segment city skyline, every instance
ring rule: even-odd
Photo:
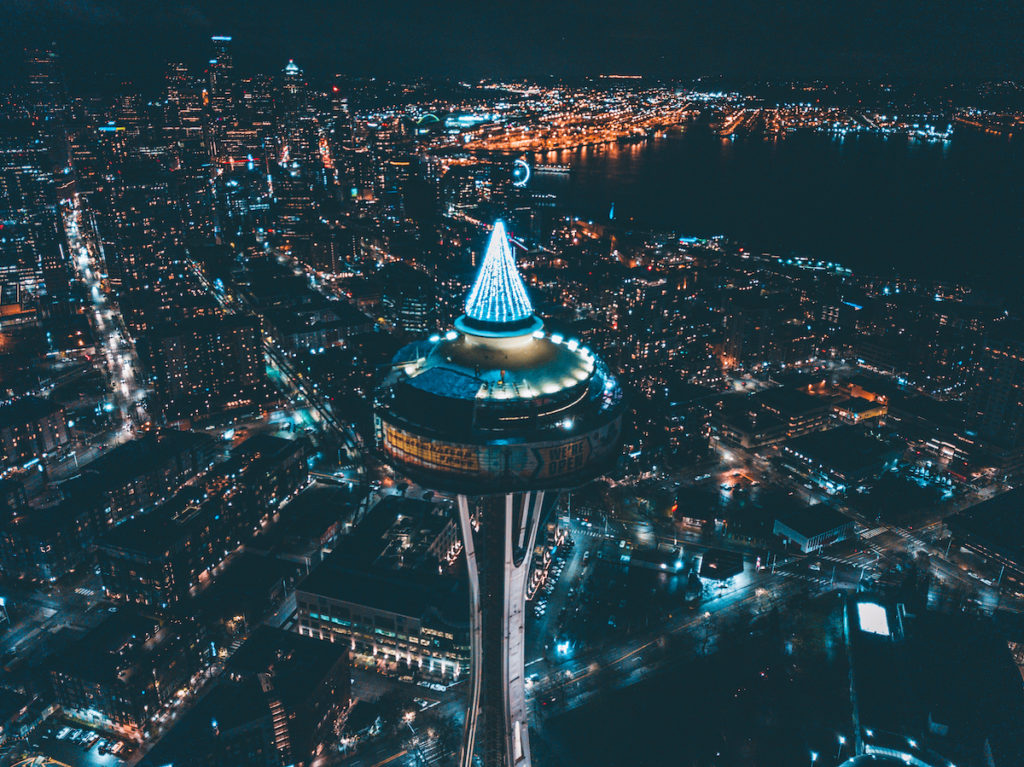
[[[17,52],[0,85],[0,767],[792,767],[1019,767],[1024,761],[1024,250],[1024,94],[1006,45],[1020,25],[1016,10],[836,6],[515,7],[155,5],[86,0],[11,10]],[[697,59],[714,77],[682,74]],[[899,79],[852,77],[896,68]]]
[[[342,72],[366,76],[529,77],[548,75],[575,77],[618,73],[673,78],[728,76],[759,79],[882,78],[925,83],[1021,77],[1021,65],[1007,55],[1023,22],[1021,10],[999,2],[965,5],[944,0],[925,14],[879,2],[850,14],[840,2],[810,3],[794,0],[769,6],[752,1],[721,4],[680,3],[627,10],[612,1],[589,5],[585,12],[573,6],[530,5],[502,8],[454,1],[432,13],[400,0],[385,8],[316,2],[293,7],[267,0],[239,5],[94,0],[65,3],[16,2],[10,5],[3,35],[4,71],[19,70],[18,50],[57,43],[72,64],[70,74],[80,87],[105,72],[151,85],[160,77],[163,60],[197,60],[204,55],[204,43],[212,34],[234,35],[240,44],[239,60],[246,71],[266,70],[291,57],[305,58],[305,66],[320,77]]]

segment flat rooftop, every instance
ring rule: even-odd
[[[454,572],[438,574],[436,557],[425,550],[451,520],[439,504],[387,495],[351,533],[341,538],[335,551],[298,584],[297,590],[411,617],[422,617],[433,610],[447,623],[460,627],[469,620],[464,567],[461,558]],[[403,547],[403,554],[398,558],[394,552]]]
[[[861,397],[852,397],[835,403],[835,408],[854,414],[860,414],[881,408],[881,404]]]
[[[699,574],[703,577],[716,580],[725,580],[742,572],[744,567],[744,557],[741,553],[719,549],[710,549],[702,556]]]
[[[419,618],[434,610],[445,622],[455,625],[465,625],[469,619],[468,597],[464,578],[403,571],[392,571],[376,569],[364,570],[353,569],[348,566],[343,555],[336,552],[313,570],[296,588],[301,591],[401,615]]]
[[[854,677],[861,725],[875,731],[875,739],[883,746],[892,734],[917,739],[922,747],[932,749],[957,764],[982,764],[987,741],[997,765],[1024,765],[1024,731],[1020,726],[1020,711],[1024,709],[1024,688],[1005,641],[990,621],[969,616],[931,612],[899,615],[896,607],[861,597],[849,603]],[[929,734],[930,721],[949,727],[947,736]],[[900,737],[901,747],[906,751],[907,741]]]
[[[19,426],[45,417],[55,412],[59,409],[57,405],[44,398],[31,396],[21,398],[9,404],[0,406],[0,428],[7,428],[13,426]]]
[[[386,565],[388,551],[400,537],[403,547],[403,562],[401,569],[433,568],[436,562],[425,562],[426,549],[452,518],[449,510],[439,504],[421,500],[395,496],[384,496],[359,523],[352,532],[339,540],[336,550],[355,566],[364,567]]]
[[[751,399],[760,406],[776,412],[784,418],[798,417],[828,409],[830,404],[828,400],[813,396],[797,389],[785,387],[777,387],[751,395]]]
[[[347,658],[348,650],[343,644],[322,641],[290,631],[263,625],[255,629],[241,646],[226,662],[226,670],[231,673],[252,676],[287,669],[287,673],[277,675],[284,678],[288,685],[313,689],[334,667],[340,661]]]
[[[73,643],[53,660],[53,667],[72,676],[107,684],[114,682],[120,676],[123,680],[140,668],[144,668],[166,642],[177,638],[177,634],[167,627],[163,627],[158,620],[129,608],[118,608],[116,612],[110,613],[97,625]]]
[[[869,435],[861,426],[842,426],[834,429],[809,434],[789,440],[785,443],[784,447],[802,457],[845,475],[854,475],[880,467],[886,461],[899,455],[900,449],[891,446]]]
[[[102,546],[129,551],[155,558],[162,556],[178,543],[191,537],[192,532],[208,524],[212,508],[217,499],[204,499],[197,488],[186,488],[152,511],[128,519],[103,534],[98,543]]]
[[[119,486],[134,478],[156,470],[190,450],[213,450],[214,439],[206,434],[174,430],[161,430],[120,445],[83,467],[83,481],[90,482],[89,489],[94,490],[98,488],[107,489]]]
[[[947,519],[946,523],[954,535],[965,537],[1017,564],[1019,568],[1024,568],[1024,487],[1007,492],[969,508]]]
[[[207,588],[198,594],[185,608],[214,621],[242,614],[250,617],[266,608],[269,596],[281,582],[293,577],[298,569],[298,564],[251,551],[243,551],[233,557]]]
[[[228,459],[214,468],[214,472],[222,474],[231,474],[245,467],[252,471],[259,471],[273,466],[289,457],[297,451],[304,449],[306,444],[303,438],[289,439],[264,433],[259,433],[249,437],[231,450]]]
[[[811,506],[795,504],[791,507],[775,512],[775,519],[795,531],[806,537],[811,538],[847,525],[853,525],[853,521],[849,518],[826,504],[818,504]]]
[[[245,542],[245,547],[276,554],[304,554],[312,547],[318,546],[324,539],[337,533],[343,523],[351,519],[360,499],[358,493],[345,487],[321,482],[315,482],[289,501],[278,522],[269,529],[261,530]]]

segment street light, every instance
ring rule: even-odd
[[[813,765],[815,764],[819,756],[818,752],[814,751],[810,751],[810,756],[811,764]]]
[[[836,759],[838,761],[840,757],[843,747],[846,743],[846,739],[844,735],[840,734],[838,736],[838,747]]]

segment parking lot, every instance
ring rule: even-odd
[[[134,744],[88,728],[78,723],[58,717],[53,717],[35,731],[29,741],[29,751],[39,753],[73,767],[120,767],[133,754]]]

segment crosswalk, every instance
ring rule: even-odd
[[[858,567],[862,567],[873,563],[874,559],[865,551],[851,553],[841,557],[825,554],[819,554],[818,558],[823,561],[838,564]],[[871,543],[867,543],[865,547],[874,554],[881,554],[883,550],[876,544]]]
[[[832,562],[838,564],[849,564],[856,555],[857,554],[852,554],[845,557],[837,557],[825,554],[821,554],[817,557],[824,561]]]
[[[820,585],[832,585],[832,579],[823,577],[819,575],[813,575],[778,569],[774,574],[780,576],[799,579]]]
[[[445,756],[436,738],[421,735],[417,735],[414,740],[412,751],[414,755],[416,767],[438,767],[445,763]]]
[[[881,547],[876,544],[869,543],[867,548],[879,557],[885,556],[885,550]]]

